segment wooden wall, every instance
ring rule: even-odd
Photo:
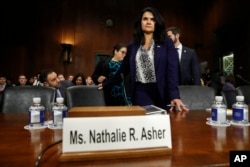
[[[113,46],[118,42],[128,43],[132,40],[133,26],[135,19],[144,7],[151,6],[156,7],[162,14],[166,22],[167,26],[179,26],[182,30],[182,40],[183,44],[196,49],[200,62],[207,61],[211,67],[218,62],[216,57],[219,57],[225,51],[221,49],[214,50],[214,37],[221,39],[221,33],[216,34],[217,30],[227,23],[234,21],[241,14],[242,3],[234,3],[234,0],[229,2],[225,0],[205,0],[198,2],[194,0],[187,1],[183,0],[170,1],[166,0],[157,1],[149,0],[83,0],[33,0],[15,1],[11,0],[0,6],[1,14],[1,26],[0,33],[1,37],[0,56],[0,73],[4,73],[8,77],[15,82],[20,73],[24,73],[29,77],[37,73],[44,68],[51,68],[58,72],[66,75],[81,72],[86,76],[92,74],[95,64],[95,57],[96,53],[111,53]],[[62,50],[61,43],[73,43],[73,48],[72,52],[73,60],[71,64],[65,64],[62,61]],[[106,26],[106,20],[112,19],[114,25],[111,27]],[[240,6],[234,5],[241,4]]]

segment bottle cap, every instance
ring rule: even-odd
[[[64,102],[64,98],[62,97],[57,97],[56,100],[57,103],[62,104]]]
[[[223,98],[222,96],[215,96],[215,101],[222,102]]]
[[[41,102],[41,98],[39,97],[34,97],[33,99],[33,103],[38,104]]]
[[[236,96],[236,101],[242,101],[240,102],[244,101],[244,96]]]

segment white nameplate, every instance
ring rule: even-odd
[[[64,118],[63,129],[63,147],[62,149],[63,153],[70,152],[100,151],[109,150],[134,149],[144,148],[163,147],[167,147],[172,150],[172,147],[170,121],[169,115],[153,115],[151,116],[133,116],[111,117],[102,117],[68,118]]]

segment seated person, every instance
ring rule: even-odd
[[[52,87],[56,89],[56,97],[63,97],[65,99],[65,98],[66,88],[60,85],[60,82],[57,76],[57,73],[54,71],[50,69],[43,69],[41,72],[40,76],[39,77],[39,81],[45,86]],[[64,100],[64,101],[65,102],[66,100]]]
[[[12,87],[12,85],[7,82],[7,79],[5,75],[1,74],[0,75],[0,92],[4,91],[5,90],[10,87]]]
[[[235,88],[235,80],[233,75],[229,75],[227,76],[226,76],[225,80],[225,84],[223,86],[222,90],[225,91],[229,91],[233,90],[234,92]]]
[[[87,86],[90,86],[95,85],[91,77],[92,76],[87,76],[85,80]]]
[[[28,85],[27,82],[28,81],[25,75],[24,74],[20,74],[18,78],[18,84],[17,82],[16,86],[24,86]]]
[[[83,73],[77,73],[79,74],[75,75],[72,81],[73,85],[86,85],[85,77],[84,77]]]

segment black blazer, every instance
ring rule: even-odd
[[[107,79],[109,76],[109,70],[108,63],[110,62],[111,58],[108,58],[99,62],[98,63],[96,66],[92,75],[92,78],[95,84],[97,85],[99,84],[98,79],[99,76],[105,76]]]
[[[182,52],[180,66],[180,85],[201,85],[201,84],[200,77],[201,79],[200,67],[197,54],[196,54],[195,50],[184,46],[183,45]]]

